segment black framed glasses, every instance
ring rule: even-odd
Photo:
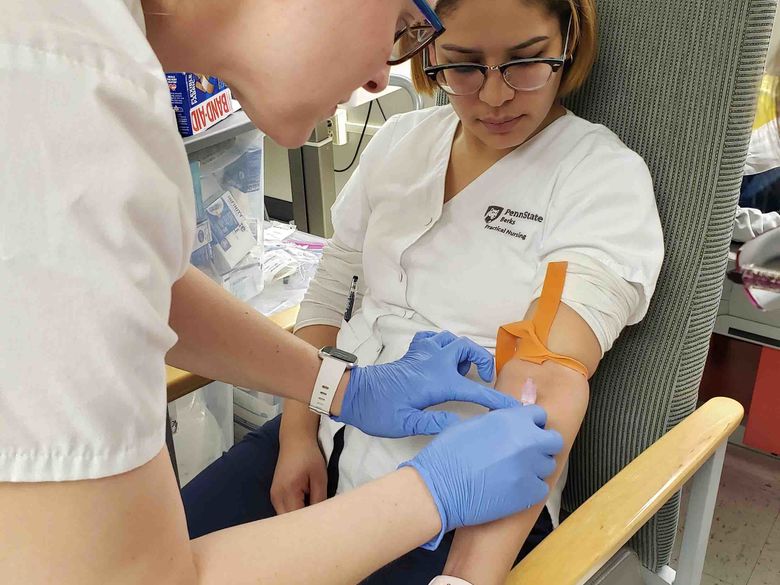
[[[427,50],[423,56],[424,73],[447,94],[458,96],[472,95],[481,91],[485,84],[489,71],[498,71],[508,86],[516,91],[530,92],[544,87],[553,75],[563,67],[567,59],[568,44],[571,22],[570,17],[565,40],[563,54],[558,58],[535,58],[517,59],[495,66],[491,66],[474,63],[455,63],[431,66]]]
[[[429,45],[446,30],[435,12],[430,6],[426,0],[413,0],[422,15],[421,19],[405,26],[395,34],[395,40],[390,57],[387,62],[388,65],[397,65],[408,60]]]

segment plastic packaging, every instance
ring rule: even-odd
[[[212,235],[203,200],[200,177],[200,163],[196,161],[191,161],[190,168],[193,182],[196,211],[196,231],[190,260],[191,264],[207,275],[216,282],[221,284],[222,280],[215,265],[212,247]]]
[[[232,397],[228,386],[220,383],[214,383],[208,386],[181,398],[169,405],[170,414],[180,482],[182,487],[232,445]]]
[[[264,245],[255,248],[231,271],[224,278],[224,285],[234,296],[250,304],[257,310],[266,315],[276,313],[300,303],[319,262],[325,242],[323,238],[297,232],[294,226],[275,222],[266,222],[263,232],[266,237]]]
[[[256,242],[261,245],[263,241],[262,231],[264,216],[263,135],[259,130],[244,133],[234,138],[197,152],[191,155],[191,159],[200,163],[200,184],[204,203],[207,207],[224,194],[226,190],[230,192],[246,218]]]
[[[212,237],[211,245],[215,265],[221,274],[225,274],[237,267],[257,244],[241,208],[235,200],[231,192],[227,191],[207,207],[206,211]],[[262,271],[262,250],[260,250],[260,265],[258,270]]]
[[[245,302],[249,302],[254,298],[262,293],[264,289],[264,252],[262,246],[256,246],[228,273],[224,277],[224,285],[227,290],[236,297]]]
[[[245,434],[260,427],[267,422],[280,414],[282,410],[282,399],[275,396],[238,387],[234,387],[233,394],[234,438],[235,442],[240,441]]]
[[[312,252],[290,243],[289,247],[277,249],[266,249],[266,259],[269,270],[264,270],[264,276],[265,282],[263,292],[247,300],[255,309],[264,314],[269,315],[276,313],[300,304],[303,299],[310,282],[316,271],[322,252]]]

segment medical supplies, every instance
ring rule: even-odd
[[[233,408],[234,438],[235,442],[240,441],[245,434],[260,427],[267,422],[280,414],[282,410],[282,401],[279,397],[234,386],[233,397]]]
[[[225,440],[219,424],[215,416],[207,405],[203,389],[181,398],[169,405],[169,410],[181,484],[185,485],[198,473],[218,457],[230,446]]]
[[[264,193],[263,168],[263,133],[252,131],[192,154],[191,165],[197,212],[197,227],[192,260],[193,264],[219,281],[231,278],[235,294],[244,300],[249,298],[237,288],[252,289],[252,296],[262,291]],[[252,282],[245,282],[250,275]]]
[[[529,405],[536,404],[537,398],[537,386],[532,378],[528,378],[524,384],[521,389],[521,393],[520,402],[524,405]]]
[[[263,153],[264,135],[258,131],[251,131],[208,148],[198,151],[191,155],[191,160],[199,162],[200,178],[200,187],[204,204],[208,206],[228,191],[240,208],[253,235],[257,244],[261,244],[263,240],[262,231],[264,215],[264,190]]]
[[[206,211],[212,236],[215,263],[219,271],[224,274],[236,267],[255,245],[255,240],[241,210],[229,191],[226,191],[223,195],[207,207]]]
[[[251,263],[255,262],[259,247],[254,248],[250,254],[232,271],[225,277],[225,285],[234,295],[248,303],[261,313],[269,315],[300,304],[319,263],[325,239],[295,231],[295,226],[273,222],[264,222],[264,244],[262,248],[262,271],[252,270]]]
[[[224,285],[234,296],[250,304],[257,310],[267,315],[275,313],[300,303],[319,262],[324,242],[322,238],[296,232],[295,226],[276,222],[264,222],[265,227],[260,229],[265,235],[264,244],[256,246],[229,272],[223,276]]]
[[[177,124],[181,135],[185,137],[197,134],[207,129],[231,114],[233,110],[230,90],[224,82],[215,77],[210,77],[202,74],[186,73],[166,73],[166,79],[170,90],[172,106],[176,114]]]
[[[196,230],[190,260],[191,264],[216,282],[221,283],[221,278],[214,264],[212,245],[212,235],[202,196],[200,176],[200,163],[195,161],[190,163],[190,168],[194,190],[194,195],[196,211]]]

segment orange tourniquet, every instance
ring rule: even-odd
[[[550,352],[546,346],[549,334],[560,304],[566,277],[568,262],[549,263],[541,296],[532,319],[504,325],[499,328],[497,336],[496,355],[496,365],[498,373],[508,361],[515,357],[538,364],[548,361],[553,361],[580,373],[587,378],[589,374],[588,369],[578,360]]]

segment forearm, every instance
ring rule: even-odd
[[[149,462],[124,474],[82,481],[27,483],[0,483],[0,574],[4,583],[56,583],[60,585],[134,585],[154,583],[185,585],[311,584],[328,585],[355,583],[388,562],[434,537],[442,526],[438,510],[422,478],[410,467],[318,505],[278,517],[222,530],[193,541],[188,538],[184,510],[167,451],[163,450]]]
[[[460,577],[476,585],[499,585],[503,583],[519,550],[533,527],[543,507],[541,504],[514,516],[485,525],[459,529],[456,533],[445,569],[444,574]],[[538,365],[518,360],[512,360],[503,369],[498,379],[497,388],[519,398],[520,389],[527,378],[533,378],[538,388],[538,403],[548,411],[547,428],[556,429],[564,438],[564,449],[557,457],[557,470],[547,481],[551,489],[558,480],[585,413],[588,400],[588,383],[582,376],[553,362]]]
[[[249,306],[234,297],[194,268],[190,269],[173,287],[170,317],[170,324],[179,337],[178,341],[166,356],[167,363],[205,377],[252,389],[265,391],[308,404],[320,365],[317,348],[283,330]],[[346,381],[346,375],[340,386],[340,391],[334,401],[334,415],[337,411]]]
[[[280,432],[280,442],[284,442],[294,438],[307,438],[316,439],[320,416],[312,411],[304,404],[293,400],[289,400],[285,402]],[[296,332],[296,336],[316,348],[327,346],[335,346],[339,328],[323,325],[306,327]]]
[[[223,583],[227,574],[230,582],[237,585],[259,583],[287,585],[302,583],[317,583],[321,585],[356,583],[377,569],[435,536],[440,528],[440,517],[430,493],[417,472],[406,468],[317,505],[270,519],[233,528],[203,537],[192,542],[200,585]]]

